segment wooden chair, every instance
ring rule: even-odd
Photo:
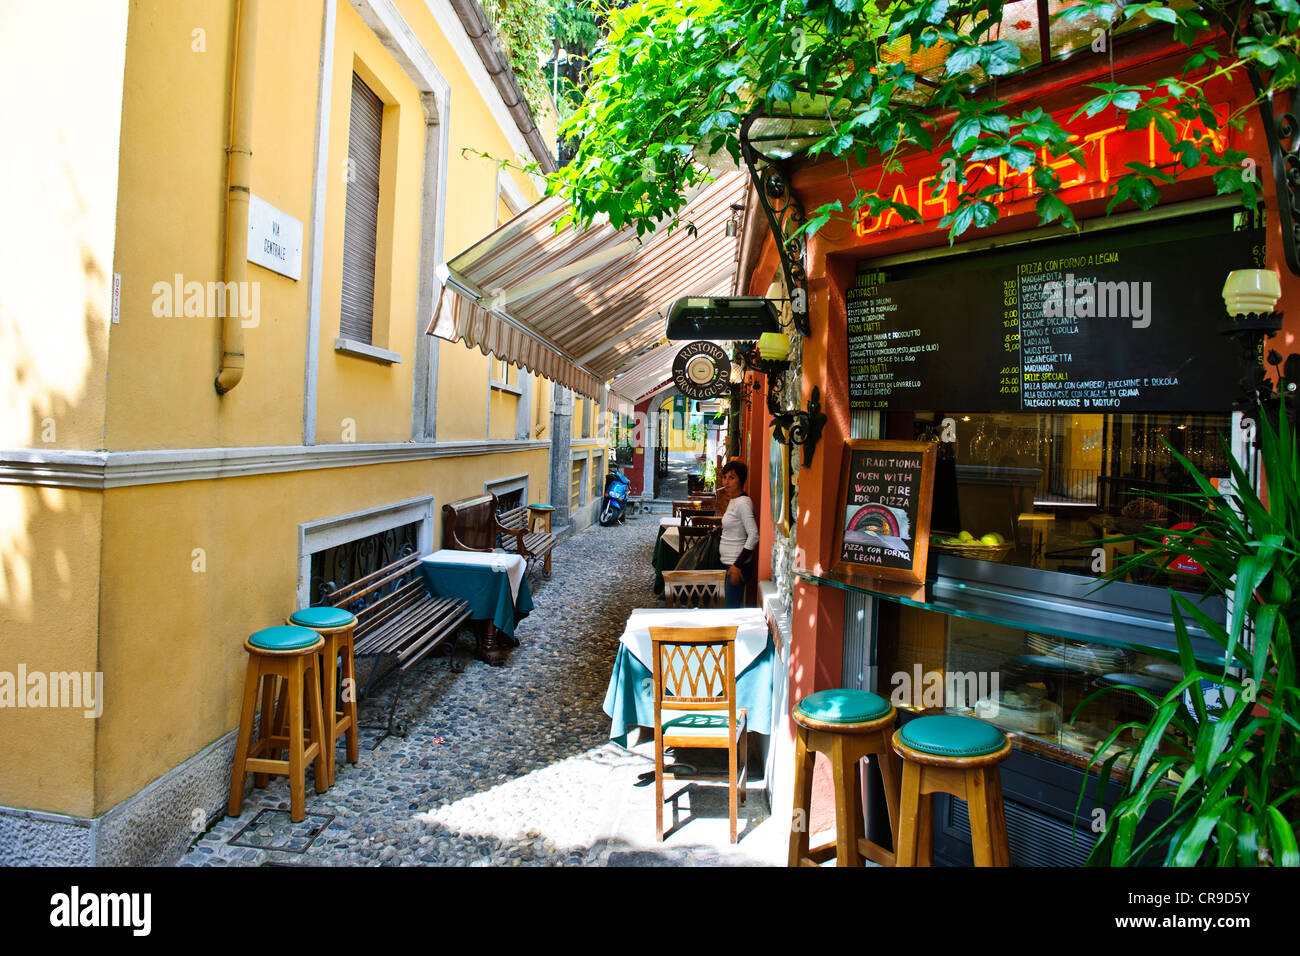
[[[684,555],[697,541],[709,537],[715,529],[706,525],[691,525],[683,524],[678,530],[679,541],[678,548],[679,555]]]
[[[722,607],[725,603],[725,570],[698,570],[694,571],[663,571],[665,601],[669,607]]]
[[[700,779],[720,781],[725,778],[715,774],[676,775],[665,772],[664,753],[666,747],[722,749],[728,750],[728,774],[730,843],[737,842],[738,803],[744,803],[747,778],[747,710],[736,706],[735,646],[736,626],[699,628],[649,628],[653,657],[655,755],[656,833],[658,841],[663,841],[664,780],[673,779]]]
[[[720,529],[722,525],[722,520],[721,516],[709,514],[697,513],[687,511],[682,514],[681,523],[683,525],[693,527],[703,527]]]
[[[673,517],[680,517],[686,513],[713,514],[714,510],[711,502],[707,502],[695,500],[687,501],[673,501]]]
[[[551,552],[558,541],[551,533],[530,530],[528,507],[523,505],[498,514],[498,500],[495,494],[490,493],[452,502],[443,506],[443,549],[490,552],[499,547],[506,552],[524,557],[531,570],[539,560],[544,559],[543,571],[549,575],[551,565]]]

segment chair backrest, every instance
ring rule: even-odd
[[[444,518],[442,548],[452,550],[474,550],[491,551],[496,546],[497,512],[497,496],[490,493],[449,503],[443,507]]]
[[[649,627],[652,644],[655,722],[656,727],[662,727],[661,711],[664,706],[677,710],[715,710],[725,707],[728,711],[730,728],[735,731],[735,644],[737,629],[734,625],[709,627]]]
[[[725,602],[725,570],[698,570],[694,571],[664,571],[662,575],[665,587],[664,592],[666,603],[671,607],[721,607]]]
[[[690,513],[701,514],[713,514],[713,501],[704,501],[690,500],[688,501],[673,501],[673,513],[675,517]]]
[[[721,516],[709,514],[698,513],[694,513],[690,511],[685,511],[682,516],[681,523],[686,526],[695,527],[721,528],[722,524],[722,520]]]
[[[678,554],[684,554],[699,540],[707,537],[714,533],[715,529],[706,525],[684,524],[678,528],[679,540]]]

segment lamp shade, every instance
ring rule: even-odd
[[[685,297],[677,300],[669,311],[665,336],[668,340],[691,339],[704,339],[718,341],[755,341],[765,332],[780,330],[780,325],[776,309],[770,301],[761,297],[746,296],[742,297]]]
[[[1222,293],[1228,313],[1232,316],[1253,313],[1263,315],[1271,313],[1281,295],[1280,279],[1276,271],[1267,269],[1244,269],[1230,272],[1224,285]]]
[[[790,346],[789,337],[785,333],[773,332],[765,332],[759,338],[757,347],[760,357],[766,361],[784,361],[789,353]]]

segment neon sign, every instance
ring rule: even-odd
[[[1153,124],[1144,129],[1130,130],[1099,115],[1086,124],[1077,124],[1068,141],[1078,143],[1085,159],[1082,165],[1070,156],[1051,161],[1045,147],[1040,152],[1040,161],[1057,172],[1061,179],[1059,194],[1066,203],[1103,196],[1112,180],[1125,172],[1125,164],[1137,161],[1156,168],[1178,161]],[[902,172],[886,178],[876,195],[888,195],[892,201],[912,206],[920,213],[923,222],[916,227],[938,220],[956,208],[957,182],[940,168],[934,155],[926,155],[904,164]],[[978,190],[995,182],[1000,191],[989,197],[1003,215],[1029,211],[1041,191],[1032,183],[1032,169],[1020,172],[1000,158],[996,163],[980,161],[968,164],[963,174],[968,188]],[[1198,120],[1175,124],[1181,140],[1207,139],[1217,152],[1227,148],[1231,130],[1225,124],[1231,110],[1226,102],[1213,107],[1219,130],[1209,130]],[[908,224],[892,208],[874,216],[860,209],[854,230],[859,237],[871,236]],[[1186,170],[1186,179],[1211,175],[1208,169]],[[1073,111],[1066,110],[1054,117],[1060,122]]]

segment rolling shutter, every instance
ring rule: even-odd
[[[343,250],[343,274],[340,325],[340,337],[372,345],[372,330],[379,195],[380,161],[383,103],[355,72],[352,78],[352,88],[348,156],[349,160]]]

